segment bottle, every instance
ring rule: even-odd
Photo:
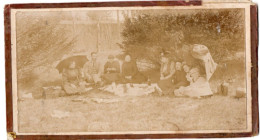
[[[147,82],[150,87],[151,84],[151,80],[149,76],[148,75],[148,79]]]

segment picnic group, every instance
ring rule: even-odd
[[[213,93],[211,89],[209,84],[209,80],[216,69],[217,65],[214,61],[207,47],[203,45],[198,44],[194,44],[191,49],[193,58],[198,60],[199,64],[195,64],[191,65],[183,61],[175,61],[171,59],[171,54],[169,51],[165,51],[161,52],[160,56],[160,70],[159,68],[160,77],[157,81],[153,81],[153,85],[155,85],[156,92],[160,95],[169,95],[191,97],[199,98],[204,97],[211,96]],[[71,95],[82,93],[88,87],[94,87],[92,88],[100,87],[108,85],[116,85],[120,84],[127,85],[131,85],[127,88],[131,88],[135,84],[151,84],[151,81],[149,77],[145,76],[145,74],[138,70],[137,62],[132,58],[130,54],[125,54],[122,64],[121,65],[114,55],[109,55],[106,62],[103,66],[98,60],[98,52],[92,52],[89,60],[84,63],[83,67],[78,67],[76,61],[69,61],[68,67],[62,68],[62,87],[66,94]]]

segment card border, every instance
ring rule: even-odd
[[[200,133],[178,134],[126,134],[92,135],[17,135],[16,138],[19,139],[58,139],[86,139],[84,138],[93,139],[125,139],[156,138],[202,138],[225,137],[246,137],[258,135],[259,131],[258,108],[258,53],[258,17],[257,19],[258,11],[257,13],[258,8],[257,5],[251,5],[250,8],[251,30],[251,59],[252,63],[251,72],[251,77],[252,111],[252,132],[238,133]],[[121,2],[101,2],[79,3],[49,3],[27,4],[10,4],[5,6],[4,12],[5,36],[5,58],[6,80],[6,100],[7,132],[13,132],[13,115],[12,92],[12,81],[11,46],[11,9],[49,8],[69,8],[92,7],[110,7],[149,6],[180,6],[201,5],[201,0],[193,0],[188,2],[182,1],[149,1]]]

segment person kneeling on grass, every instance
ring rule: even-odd
[[[118,82],[120,79],[120,65],[118,61],[116,60],[115,59],[113,55],[109,55],[108,58],[108,60],[104,66],[104,75],[102,76],[105,82],[105,83],[110,84],[114,82]]]
[[[185,87],[180,87],[180,88],[175,90],[174,93],[177,96],[186,96],[190,97],[199,98],[204,96],[208,96],[213,94],[213,92],[212,92],[208,81],[204,75],[203,77],[200,73],[200,72],[199,68],[195,68],[191,69],[189,73],[190,73],[190,79],[187,79],[192,81],[189,86]],[[187,78],[189,78],[188,76]]]

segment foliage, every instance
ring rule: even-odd
[[[23,76],[24,72],[29,73],[35,68],[44,64],[46,65],[50,62],[60,59],[65,52],[69,51],[71,46],[76,39],[66,36],[66,32],[69,32],[65,26],[57,26],[62,19],[63,18],[58,18],[61,14],[48,14],[48,16],[35,13],[35,15],[29,15],[25,13],[18,13],[17,20],[17,58],[18,56],[17,62],[18,76]]]
[[[192,13],[180,14],[164,14],[166,13],[158,14],[140,13],[139,16],[126,18],[123,31],[122,30],[123,42],[120,47],[127,53],[129,53],[138,59],[146,59],[158,65],[159,59],[159,53],[163,50],[167,50],[171,52],[174,59],[183,59],[183,54],[190,49],[190,45],[195,44],[201,44],[206,45],[217,62],[221,61],[230,54],[234,54],[235,52],[243,50],[244,42],[244,29],[243,12],[239,9],[230,9],[226,10],[197,10]]]

